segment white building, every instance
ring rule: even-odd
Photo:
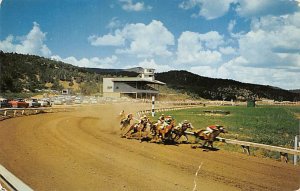
[[[103,97],[121,97],[125,95],[128,96],[138,98],[151,98],[151,96],[155,96],[159,94],[159,86],[161,85],[165,85],[165,83],[155,80],[154,75],[154,69],[146,69],[146,68],[136,77],[131,77],[109,78],[103,78]]]

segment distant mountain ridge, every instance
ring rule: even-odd
[[[261,85],[246,83],[239,82],[234,80],[222,79],[216,79],[197,75],[190,72],[184,71],[169,71],[165,72],[156,74],[156,79],[165,82],[170,88],[178,90],[181,92],[189,92],[193,95],[208,99],[226,100],[247,99],[272,99],[280,101],[285,100],[293,101],[300,100],[300,94],[281,89],[276,87]]]
[[[73,88],[76,84],[82,93],[96,93],[102,90],[98,87],[101,87],[103,77],[136,77],[143,69],[139,67],[127,69],[110,69],[88,68],[83,68],[57,61],[37,56],[12,53],[5,53],[0,50],[0,69],[1,73],[0,78],[0,93],[7,92],[21,92],[25,90],[33,92],[37,89],[51,88],[59,90],[63,88],[62,84],[68,84],[68,87]],[[201,76],[185,71],[167,71],[169,72],[156,73],[155,76],[157,80],[165,82],[168,87],[179,93],[187,94],[195,98],[202,98],[216,100],[229,100],[259,98],[279,100],[279,101],[286,100],[293,101],[300,100],[300,94],[296,92],[284,90],[279,88],[268,86],[245,83],[232,80],[222,79],[215,79]]]

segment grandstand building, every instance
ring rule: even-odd
[[[154,79],[154,69],[144,68],[137,77],[131,77],[109,78],[103,78],[103,97],[120,97],[127,96],[137,98],[142,98],[151,99],[151,96],[157,96],[159,93],[159,86],[164,85],[166,84],[160,81]]]

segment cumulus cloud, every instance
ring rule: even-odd
[[[119,28],[121,26],[121,22],[117,17],[113,17],[106,26],[106,28],[111,29],[111,30],[114,29]]]
[[[244,35],[242,35],[238,41],[239,43],[240,55],[245,58],[248,62],[248,64],[264,67],[277,67],[296,66],[300,66],[299,62],[300,54],[300,36],[299,38],[300,30],[300,20],[294,19],[300,15],[300,13],[295,13],[295,14],[282,17],[269,16],[261,17],[260,19],[256,19],[252,21],[251,30]]]
[[[237,50],[234,48],[230,46],[226,47],[220,47],[219,50],[223,55],[232,55],[237,54]]]
[[[5,52],[15,52],[23,54],[33,54],[48,57],[52,54],[50,50],[44,42],[46,39],[46,33],[42,32],[40,28],[38,23],[34,22],[33,27],[29,33],[25,36],[20,38],[18,38],[22,40],[17,40],[14,36],[10,35],[4,40],[0,42],[0,49],[4,51]]]
[[[89,40],[92,45],[97,46],[121,46],[125,45],[125,47],[117,49],[116,53],[123,54],[133,54],[139,57],[143,57],[164,56],[171,56],[172,52],[168,50],[168,46],[174,45],[174,37],[172,33],[164,26],[162,22],[154,20],[146,26],[144,23],[128,24],[122,29],[120,31],[119,29],[115,30],[114,34],[108,34],[100,37],[94,36],[90,36],[88,40]]]
[[[215,31],[211,31],[207,33],[203,34],[197,33],[196,32],[184,31],[180,36],[178,40],[177,57],[177,62],[180,63],[186,64],[209,65],[218,63],[222,60],[222,56],[221,53],[217,50],[216,50],[220,45],[224,44],[223,38],[219,33]]]
[[[119,30],[116,30],[114,34],[109,34],[98,37],[99,36],[93,35],[88,37],[88,41],[94,46],[119,46],[124,45],[125,41],[124,37],[122,35]]]
[[[236,24],[236,20],[231,20],[228,25],[227,29],[229,33],[233,33],[232,32]]]
[[[236,9],[237,13],[241,16],[246,17],[257,17],[267,15],[282,15],[295,12],[295,11],[299,10],[298,6],[296,1],[280,0],[250,0],[252,1],[246,0],[238,0],[239,3]]]
[[[65,58],[61,58],[60,56],[56,55],[52,56],[51,59],[58,61],[60,61],[71,64],[77,66],[81,67],[94,68],[114,68],[114,65],[118,63],[118,57],[114,55],[110,56],[112,57],[98,58],[100,57],[84,58],[78,59],[73,56]]]
[[[289,0],[250,0],[252,1],[246,0],[222,0],[224,1],[216,0],[186,0],[179,4],[179,7],[186,10],[191,9],[196,7],[199,8],[199,12],[196,15],[195,13],[191,16],[196,17],[201,16],[209,20],[218,18],[226,14],[230,9],[230,5],[236,5],[235,11],[242,17],[256,17],[268,15],[282,15],[290,13],[294,13],[294,12],[299,10],[299,6],[297,6],[298,2],[293,0],[287,1]]]
[[[223,78],[229,78],[244,82],[263,84],[276,86],[288,89],[295,88],[295,84],[300,84],[299,71],[300,73],[300,36],[299,38],[300,30],[300,12],[282,16],[274,16],[270,15],[252,19],[249,32],[239,35],[236,39],[238,44],[238,48],[236,57],[223,64],[217,68],[218,77]],[[224,55],[227,51],[231,52],[230,48],[225,51],[220,48],[220,52]]]
[[[183,9],[191,9],[197,7],[199,8],[199,12],[200,13],[191,15],[194,17],[201,16],[209,20],[217,18],[222,16],[226,14],[228,11],[232,3],[236,3],[237,0],[221,0],[223,1],[217,0],[186,0],[179,4],[179,7]]]
[[[243,82],[250,83],[267,85],[271,85],[276,87],[280,87],[286,89],[291,89],[295,88],[295,84],[300,84],[299,71],[294,71],[296,70],[291,71],[287,69],[281,68],[262,68],[245,66],[244,63],[248,61],[241,57],[238,57],[224,64],[216,70],[217,75],[216,77],[228,79],[232,79]]]
[[[135,12],[139,11],[150,10],[152,9],[152,7],[148,5],[147,7],[144,3],[145,2],[139,2],[133,3],[133,1],[131,0],[119,0],[119,1],[122,5],[122,9],[126,11],[137,11]]]
[[[155,72],[164,72],[174,69],[168,65],[161,64],[155,63],[157,62],[153,59],[145,59],[139,62],[135,65],[128,65],[124,67],[127,68],[139,67],[148,68],[152,68],[156,70]]]

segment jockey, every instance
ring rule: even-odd
[[[129,113],[126,118],[122,119],[120,124],[121,126],[120,125],[121,130],[122,130],[127,127],[130,123],[131,119],[132,121],[133,115],[132,113]]]
[[[124,110],[122,110],[119,115],[121,118],[125,118],[125,114]]]
[[[161,114],[161,115],[158,120],[158,123],[163,124],[165,120],[165,118],[164,114]]]
[[[165,129],[163,128],[167,125],[166,120],[164,114],[161,114],[161,115],[158,120],[157,125],[160,126],[160,129]]]
[[[188,120],[184,120],[182,124],[181,122],[179,125],[180,129],[181,127],[183,131],[184,129],[184,131],[188,129],[188,128],[193,129],[194,128],[191,123],[190,124]]]
[[[189,128],[192,129],[194,128],[191,123],[187,120],[182,121],[184,122],[178,124],[177,129],[178,131],[179,129],[179,135],[178,139],[182,136],[184,136],[186,140],[187,141],[188,141],[188,137],[185,131]]]
[[[212,125],[210,126],[209,126],[205,129],[210,133],[211,133],[217,130],[221,127],[224,127],[220,125]]]
[[[133,115],[134,114],[130,113],[128,114],[126,119],[130,121],[133,117]]]
[[[169,125],[173,119],[172,116],[168,116],[165,118],[165,122]]]
[[[147,116],[146,115],[142,115],[144,116],[140,118],[139,124],[142,128],[144,130],[147,126],[147,124],[149,120]]]

